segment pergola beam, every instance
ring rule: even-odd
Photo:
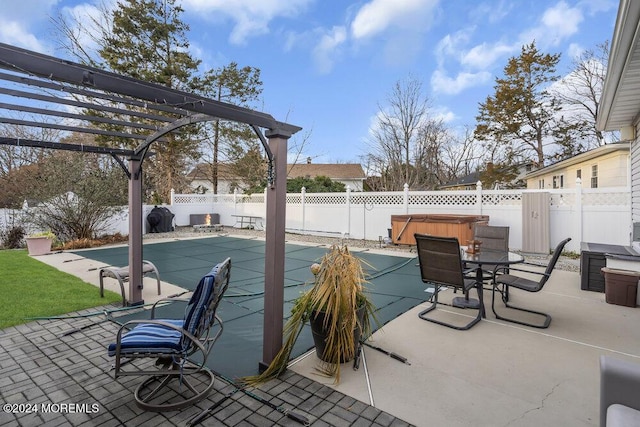
[[[163,122],[170,122],[174,119],[170,117],[146,113],[140,111],[123,109],[106,105],[103,105],[80,101],[69,98],[54,97],[54,96],[13,89],[1,88],[0,86],[0,94],[9,95],[14,97],[31,99],[60,105],[66,105],[104,112],[138,117],[151,120]]]
[[[62,143],[36,140],[17,138],[0,137],[0,145],[6,145],[51,149],[102,154],[117,156],[123,156],[128,157],[134,154],[133,150],[105,147],[77,144]],[[4,121],[0,118],[0,122]]]
[[[276,121],[272,116],[245,108],[229,104],[186,92],[173,89],[157,84],[145,82],[129,77],[101,70],[93,67],[77,64],[2,43],[0,43],[0,66],[7,69],[70,84],[121,94],[159,104],[163,104],[228,120],[257,126],[268,129],[282,129],[292,134],[300,130],[299,127]]]
[[[265,329],[263,337],[263,364],[269,364],[281,346],[282,340],[285,238],[287,141],[300,127],[275,120],[270,115],[153,83],[144,82],[136,79],[0,43],[0,67],[10,72],[0,74],[0,83],[36,87],[43,91],[55,91],[77,95],[75,99],[30,91],[22,91],[8,86],[0,87],[0,94],[36,100],[60,106],[65,105],[94,110],[98,113],[111,113],[145,118],[156,124],[157,130],[150,135],[136,134],[95,129],[90,120],[66,114],[65,118],[79,120],[78,126],[49,122],[43,119],[63,115],[58,112],[46,113],[36,106],[31,112],[38,114],[37,120],[25,120],[0,117],[0,123],[13,124],[145,140],[136,150],[128,150],[12,138],[0,138],[0,144],[111,154],[124,169],[129,179],[129,230],[130,236],[129,261],[130,305],[142,304],[142,164],[151,144],[167,133],[187,124],[216,119],[238,122],[252,127],[264,146],[270,160],[270,185],[267,194],[265,277]],[[129,128],[149,131],[151,127],[130,123]],[[172,117],[149,114],[149,110],[169,112]],[[123,120],[107,119],[106,123],[121,126]],[[14,105],[6,103],[4,109],[21,110]],[[132,105],[139,111],[124,109],[122,105]],[[107,100],[112,105],[102,105],[97,99]],[[259,129],[267,130],[267,142]],[[129,159],[128,171],[125,162],[122,157]],[[79,126],[87,120],[86,127]]]
[[[183,115],[187,111],[165,105],[154,104],[140,101],[136,99],[117,96],[113,94],[96,91],[92,91],[86,88],[60,84],[53,82],[31,78],[0,72],[0,79],[24,85],[53,90],[81,96],[85,98],[92,98],[101,99],[117,103],[120,103],[146,109],[156,110],[178,115]],[[166,119],[166,116],[156,116],[159,120]]]

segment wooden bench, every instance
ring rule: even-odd
[[[124,287],[124,283],[129,282],[129,266],[123,267],[106,267],[99,270],[99,276],[100,296],[104,298],[104,288],[103,281],[104,277],[113,278],[118,280],[120,286],[122,298],[123,307],[126,306],[126,300]],[[161,295],[161,285],[158,271],[154,264],[149,261],[143,260],[143,278],[150,274],[154,274],[157,282],[157,289],[158,295]]]

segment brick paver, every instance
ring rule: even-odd
[[[118,325],[98,316],[87,319],[61,319],[32,322],[0,331],[0,402],[3,406],[0,416],[0,426],[119,426],[123,425],[186,426],[189,420],[234,389],[223,380],[216,380],[215,389],[208,398],[191,407],[181,411],[161,413],[146,412],[136,406],[132,393],[142,377],[127,377],[115,380],[111,371],[112,360],[106,355],[106,345],[114,340]],[[278,378],[251,392],[284,409],[306,416],[311,426],[408,426],[408,423],[305,377],[289,371]],[[273,426],[300,426],[298,422],[241,391],[237,391],[219,406],[202,425],[262,427]],[[5,404],[24,405],[15,407],[21,413],[12,413],[5,408]],[[62,335],[84,325],[92,325],[67,335]]]

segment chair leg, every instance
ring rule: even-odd
[[[526,326],[542,329],[548,328],[551,322],[552,318],[550,315],[542,312],[524,308],[513,306],[508,303],[509,297],[509,287],[505,285],[503,290],[499,289],[500,284],[494,284],[492,294],[492,311],[497,319],[506,321]],[[496,310],[495,307],[496,292],[500,293],[502,301],[506,308],[529,313],[544,317],[544,323],[538,324],[530,323],[515,319],[499,315]]]
[[[434,294],[431,299],[432,303],[429,307],[418,314],[421,319],[457,330],[468,330],[477,323],[484,317],[484,310],[481,287],[481,283],[479,287],[477,285],[479,300],[478,315],[465,325],[461,326],[451,324],[426,316],[426,314],[436,309],[438,304],[449,306],[453,306],[449,304],[438,302],[438,295],[440,286],[436,285],[435,286]]]
[[[203,369],[198,371],[187,374],[181,375],[170,374],[166,375],[159,375],[148,378],[137,387],[134,393],[134,397],[138,406],[145,410],[154,412],[169,411],[176,411],[190,406],[206,398],[213,388],[215,377],[213,373],[208,369]],[[168,401],[165,392],[173,396]],[[173,387],[170,387],[172,384],[177,384]]]

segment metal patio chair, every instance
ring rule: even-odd
[[[459,330],[467,330],[480,321],[484,313],[482,283],[471,279],[464,279],[458,238],[452,237],[439,237],[420,234],[414,234],[416,242],[422,282],[435,286],[431,300],[432,304],[425,310],[418,314],[421,319]],[[442,287],[460,289],[466,294],[471,289],[475,287],[478,293],[479,305],[477,309],[477,316],[463,327],[425,316],[436,308],[438,304],[450,306],[453,305],[438,301],[438,295]]]
[[[482,241],[481,249],[509,251],[509,226],[504,226],[475,225],[474,239]],[[483,282],[492,281],[494,277],[494,271],[482,269],[482,274]],[[476,269],[464,265],[465,277],[470,278],[476,278]]]
[[[139,407],[151,411],[169,411],[178,410],[191,405],[205,398],[213,388],[215,376],[206,365],[210,353],[215,342],[223,331],[223,322],[216,314],[217,307],[228,286],[232,261],[229,258],[218,264],[202,279],[189,299],[171,298],[159,300],[151,309],[151,320],[132,320],[123,324],[118,331],[115,343],[108,345],[108,354],[115,357],[115,378],[122,376],[148,376],[135,390],[134,397]],[[155,310],[158,303],[165,304],[186,303],[183,319],[155,319]],[[151,367],[146,363],[132,363],[144,359],[151,360]]]
[[[556,247],[550,261],[543,272],[527,269],[516,268],[512,266],[509,267],[509,273],[501,274],[497,274],[500,270],[504,270],[504,266],[495,268],[495,277],[493,282],[492,299],[492,310],[497,319],[503,320],[519,324],[543,329],[548,327],[552,319],[550,315],[542,312],[514,306],[509,304],[510,295],[509,297],[510,288],[520,289],[529,292],[539,292],[547,282],[553,270],[564,247],[572,238],[567,238],[559,243]],[[500,293],[503,302],[507,308],[534,314],[540,316],[544,317],[544,322],[540,324],[536,324],[500,315],[496,312],[495,305],[495,301],[496,293]],[[534,280],[511,274],[512,270],[538,276],[540,276],[538,280]],[[544,267],[546,266],[526,262],[523,264],[539,267]]]

